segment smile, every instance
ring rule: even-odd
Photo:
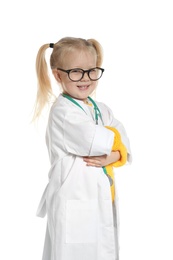
[[[84,90],[88,89],[89,85],[86,85],[82,86],[78,86],[79,89]]]

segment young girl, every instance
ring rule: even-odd
[[[42,260],[118,260],[118,250],[116,194],[114,180],[113,167],[119,167],[131,161],[129,141],[123,126],[113,115],[109,107],[102,103],[94,101],[91,97],[96,88],[98,82],[105,70],[101,68],[102,62],[102,49],[100,44],[94,39],[85,40],[80,38],[66,37],[53,44],[45,44],[39,49],[36,62],[36,68],[38,79],[38,90],[35,114],[35,118],[39,117],[41,111],[52,95],[52,90],[45,57],[46,48],[53,48],[50,60],[50,67],[55,78],[62,88],[62,92],[57,98],[51,107],[46,134],[46,141],[50,158],[51,167],[49,173],[49,182],[42,197],[37,213],[38,216],[43,217],[47,214],[47,229]]]

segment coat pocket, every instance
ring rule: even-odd
[[[97,239],[97,201],[95,200],[67,200],[66,209],[66,242],[69,243],[95,243]]]

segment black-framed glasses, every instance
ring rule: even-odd
[[[96,81],[101,78],[102,75],[104,71],[104,69],[99,67],[94,67],[96,68],[92,68],[88,70],[85,70],[78,68],[66,70],[59,68],[56,69],[64,72],[67,73],[70,80],[75,82],[79,81],[83,78],[85,73],[87,73],[87,74],[90,79],[90,80],[95,81]]]

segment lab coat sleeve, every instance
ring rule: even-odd
[[[132,156],[130,144],[129,139],[127,135],[126,131],[122,123],[114,117],[112,110],[106,105],[102,103],[101,104],[101,109],[103,113],[103,119],[105,126],[109,126],[114,128],[117,129],[121,136],[122,143],[123,143],[127,150],[127,163],[131,163],[132,161]]]
[[[64,142],[64,146],[67,151],[67,152],[80,156],[97,156],[105,154],[109,155],[111,152],[112,147],[114,139],[114,133],[102,126],[97,125],[86,115],[85,115],[82,110],[82,113],[79,112],[78,114],[74,113],[67,114],[65,117],[63,125],[64,136],[63,140]]]

